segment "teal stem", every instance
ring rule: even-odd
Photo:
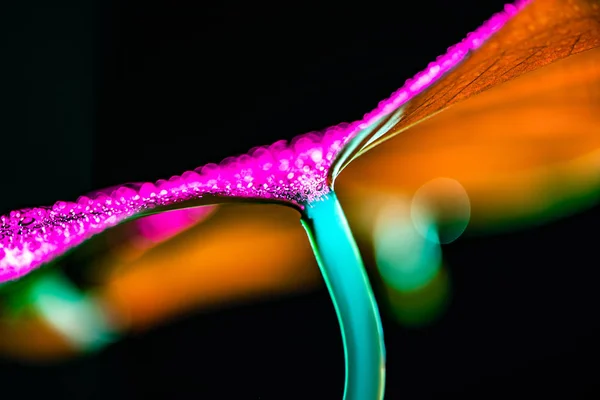
[[[307,233],[335,308],[340,326],[344,346],[346,373],[344,400],[383,400],[385,381],[385,350],[381,322],[377,305],[358,249],[336,194],[332,191],[321,199],[305,205],[302,217],[302,223]]]

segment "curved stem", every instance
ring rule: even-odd
[[[307,233],[336,310],[341,329],[344,345],[346,372],[344,400],[383,400],[385,380],[385,352],[382,329],[378,309],[362,260],[342,209],[333,191],[319,200],[306,205],[302,218],[302,223]]]

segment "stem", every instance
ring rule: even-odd
[[[344,400],[383,400],[385,381],[385,352],[382,329],[377,305],[359,252],[336,194],[332,191],[321,199],[306,205],[302,218],[302,223],[307,233],[337,313],[343,339],[345,358],[346,374]]]

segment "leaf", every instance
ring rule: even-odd
[[[416,96],[403,106],[399,121],[382,132],[375,133],[381,136],[369,142],[356,153],[353,158],[362,154],[383,142],[442,111],[471,97],[503,83],[562,59],[600,46],[600,3],[596,0],[537,0],[528,5],[510,20],[493,36],[455,68],[431,85],[427,90]]]

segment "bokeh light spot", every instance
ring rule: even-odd
[[[88,351],[100,349],[115,339],[112,328],[108,322],[106,314],[98,303],[92,297],[81,292],[70,282],[58,273],[46,275],[35,281],[30,290],[30,295],[37,312],[70,342],[81,350]]]
[[[411,204],[411,216],[415,229],[427,240],[446,244],[454,241],[464,232],[468,225],[471,213],[471,209],[469,197],[464,187],[457,181],[453,179],[440,177],[429,181],[420,187],[413,196]],[[438,229],[432,230],[432,218]]]
[[[441,264],[441,249],[438,241],[426,240],[425,237],[437,237],[436,227],[431,219],[425,229],[425,235],[420,234],[412,223],[408,201],[399,200],[387,204],[379,212],[374,228],[373,236],[376,262],[382,277],[387,283],[395,289],[403,292],[415,290],[426,285],[436,275]],[[427,222],[422,218],[421,223]]]

